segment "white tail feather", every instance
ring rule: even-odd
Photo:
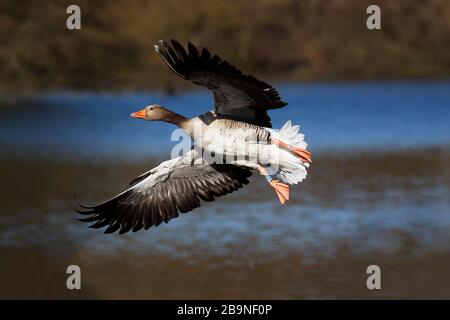
[[[307,144],[304,140],[304,134],[299,133],[300,126],[296,125],[292,126],[292,124],[290,120],[288,120],[279,131],[273,130],[271,130],[275,132],[272,133],[274,137],[288,144],[289,145],[294,146],[305,149],[307,148]]]
[[[297,184],[307,177],[307,168],[309,167],[309,163],[304,163],[296,156],[286,150],[280,150],[280,167],[275,176],[275,178],[289,184]],[[299,133],[300,125],[294,125],[294,127],[289,119],[282,127],[280,130],[272,129],[267,129],[271,132],[271,137],[279,140],[289,145],[301,148],[306,150],[307,144],[304,140],[304,134]]]

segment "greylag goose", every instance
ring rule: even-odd
[[[89,216],[78,220],[94,223],[89,227],[98,228],[107,226],[105,233],[136,231],[158,225],[200,206],[200,200],[212,201],[217,197],[237,190],[247,183],[252,170],[256,170],[267,179],[283,205],[289,198],[289,186],[302,181],[306,176],[312,155],[306,150],[307,145],[304,140],[304,135],[299,133],[299,126],[293,126],[289,120],[280,130],[272,129],[271,120],[266,111],[283,107],[288,104],[282,101],[277,91],[270,85],[242,72],[205,48],[200,51],[189,41],[186,49],[174,39],[170,44],[160,40],[155,46],[155,50],[172,71],[182,78],[212,90],[214,98],[214,110],[190,119],[171,111],[160,105],[153,104],[131,114],[132,117],[151,121],[156,120],[172,123],[179,127],[192,139],[193,147],[184,154],[164,162],[133,180],[129,188],[103,203],[93,206],[80,206],[78,213]]]

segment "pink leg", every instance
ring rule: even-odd
[[[277,145],[277,146],[288,150],[297,155],[302,161],[303,162],[307,162],[311,163],[312,161],[311,157],[312,155],[310,152],[305,149],[293,146],[291,146],[282,141],[278,139],[273,139],[273,144]]]
[[[264,175],[272,188],[273,188],[277,195],[279,199],[281,204],[283,204],[287,201],[289,200],[289,187],[288,185],[283,183],[278,180],[273,180],[271,176],[267,174],[266,170],[261,166],[258,165],[257,169],[261,175]]]

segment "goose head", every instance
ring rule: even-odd
[[[160,105],[157,105],[153,104],[155,105],[150,105],[136,112],[131,113],[130,116],[136,118],[152,121],[150,120],[167,120],[174,113]]]

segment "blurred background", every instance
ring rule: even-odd
[[[257,299],[450,298],[450,127],[450,4],[447,0],[409,1],[298,1],[290,0],[232,1],[117,0],[111,1],[4,1],[0,3],[0,215],[0,298],[98,298],[191,299],[214,298]],[[73,193],[83,202],[98,203],[123,190],[131,179],[170,157],[172,128],[169,124],[138,121],[129,117],[129,113],[154,102],[190,117],[211,109],[212,94],[176,77],[152,50],[157,40],[172,38],[206,47],[246,72],[275,85],[289,106],[269,113],[276,128],[289,119],[299,123],[314,156],[307,180],[291,190],[292,202],[282,207],[262,177],[252,177],[250,185],[236,193],[220,198],[157,228],[126,235],[106,235],[77,221]],[[73,263],[82,269],[82,291],[66,289],[66,268]],[[366,268],[374,263],[382,269],[382,290],[368,290]],[[381,30],[366,29],[366,8],[372,3],[381,7]],[[66,29],[66,7],[76,3],[81,9],[81,30]]]

